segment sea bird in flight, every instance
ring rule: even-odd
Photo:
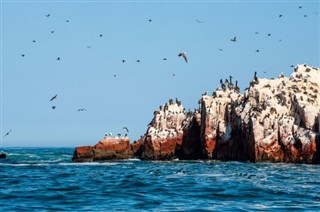
[[[182,56],[187,64],[188,61],[187,56],[186,57],[186,52],[181,52],[177,55],[180,57]]]
[[[51,98],[50,101],[52,101],[57,98],[57,94]]]
[[[11,133],[12,129],[9,129],[11,130],[7,132],[3,137],[5,137],[9,135]]]

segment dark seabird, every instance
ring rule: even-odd
[[[37,41],[35,40],[31,41],[34,43]]]
[[[256,74],[257,76],[257,72],[255,70],[254,75],[254,80],[257,81],[258,81]]]
[[[149,22],[152,22],[152,19],[148,19]]]
[[[126,60],[121,60],[123,64],[124,63],[125,63]]]
[[[46,17],[48,17],[52,14],[47,14]]]
[[[53,34],[55,31],[52,30],[51,33]]]
[[[203,21],[197,20],[195,20],[199,23],[205,23]]]
[[[21,54],[22,57],[25,57],[25,54]]]
[[[136,62],[140,62],[140,60],[136,60]]]
[[[50,101],[52,101],[57,98],[57,94],[51,98]]]
[[[304,15],[304,17],[307,17],[307,15]]]
[[[258,48],[256,51],[256,52],[260,52]]]
[[[167,60],[167,58],[163,58],[163,60]]]
[[[224,50],[220,48],[219,51],[223,51]]]
[[[284,15],[280,14],[279,17],[280,18]]]
[[[87,46],[87,48],[91,48],[91,46]]]
[[[176,74],[172,74],[173,78],[175,75]]]
[[[117,75],[114,75],[114,77],[117,77]]]
[[[230,40],[233,42],[236,42],[236,36]]]
[[[259,34],[259,32],[255,32],[255,34]]]
[[[12,129],[9,129],[11,130],[7,132],[3,137],[5,137],[9,135],[11,133]]]
[[[84,108],[80,108],[79,110],[78,108],[78,112],[84,111],[88,111]]]
[[[177,55],[180,57],[182,56],[187,64],[188,60],[185,52],[181,52]]]
[[[103,34],[100,34],[99,37],[103,37]]]
[[[267,36],[271,36],[271,33],[268,33]]]
[[[300,9],[303,7],[301,6],[297,7]]]
[[[128,134],[129,132],[129,131],[127,127],[123,127],[123,129],[127,131]]]
[[[60,57],[59,57],[55,60],[60,60]]]
[[[66,20],[67,24],[69,21],[70,20]]]
[[[55,110],[56,108],[56,106],[52,106],[52,109]]]

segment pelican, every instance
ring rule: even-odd
[[[182,56],[187,64],[188,61],[187,60],[186,52],[181,52],[177,55],[180,57]]]

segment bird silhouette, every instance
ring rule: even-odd
[[[103,34],[100,34],[99,37],[103,37]]]
[[[9,135],[12,131],[12,129],[11,129],[2,137],[5,137]]]
[[[60,60],[60,57],[59,57],[55,60]]]
[[[307,17],[307,15],[304,15],[304,17]]]
[[[48,15],[44,15],[47,17],[48,17],[52,14],[46,14]]]
[[[50,101],[52,101],[57,98],[57,94],[51,98]]]
[[[88,111],[84,108],[81,108],[77,110],[79,111],[77,112]]]
[[[185,52],[181,52],[177,55],[180,57],[182,56],[187,64],[188,60]]]
[[[31,41],[34,43],[37,41],[35,40]]]
[[[149,22],[152,22],[152,19],[148,19]]]
[[[284,15],[280,14],[279,17],[280,18]]]
[[[268,33],[267,36],[271,36],[271,33]]]
[[[203,21],[197,20],[195,20],[199,23],[205,23]]]
[[[162,60],[167,60],[167,58],[163,58]]]
[[[172,74],[173,78],[175,75],[176,74]]]
[[[55,31],[52,30],[51,33],[53,34]]]
[[[25,57],[25,54],[21,54],[22,57]]]
[[[300,9],[303,7],[301,6],[297,7]]]
[[[117,77],[117,75],[114,75],[114,77]]]
[[[260,52],[259,48],[258,50],[257,48],[256,52]]]
[[[236,42],[236,36],[230,40],[233,42]]]
[[[223,51],[224,50],[220,48],[219,51]]]
[[[128,134],[129,132],[129,131],[127,127],[123,127],[123,129],[127,131]]]
[[[56,108],[56,106],[52,106],[52,109],[55,110]]]
[[[123,59],[122,61],[121,59],[122,63],[125,63],[126,60]]]
[[[140,62],[140,60],[136,60],[136,62]]]
[[[67,24],[69,21],[70,20],[66,20]]]

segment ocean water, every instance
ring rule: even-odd
[[[85,163],[72,163],[73,148],[9,148],[4,150],[8,153],[7,159],[0,159],[0,211],[49,211],[53,210],[64,211],[240,211],[287,211],[291,210],[300,211],[320,211],[320,165],[256,163],[205,161],[165,161],[159,162],[149,161],[131,160]]]

